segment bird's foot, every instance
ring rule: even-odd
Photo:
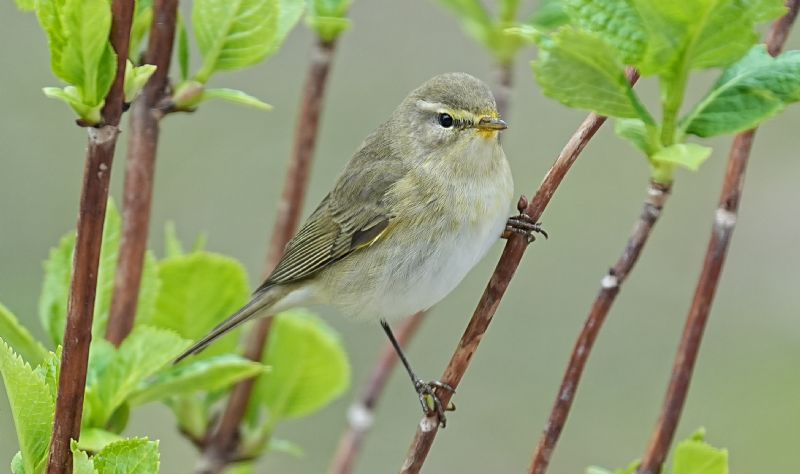
[[[516,234],[524,235],[528,244],[535,241],[535,233],[541,234],[547,239],[549,234],[541,228],[541,223],[534,220],[526,213],[528,205],[528,200],[523,194],[519,200],[517,206],[519,213],[518,215],[510,217],[507,221],[505,230],[501,235],[502,238],[507,239]]]
[[[438,389],[445,390],[455,394],[455,389],[449,385],[436,380],[432,381],[425,381],[418,379],[413,383],[418,394],[420,403],[425,416],[436,415],[442,428],[446,428],[446,420],[445,411],[454,411],[456,406],[451,403],[445,408],[436,391]]]

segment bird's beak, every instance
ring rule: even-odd
[[[488,116],[484,116],[478,121],[477,128],[483,131],[497,131],[506,129],[508,126],[506,122],[501,119]]]

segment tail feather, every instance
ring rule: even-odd
[[[176,364],[191,355],[197,354],[203,350],[217,339],[235,328],[267,310],[271,307],[283,296],[282,292],[266,291],[257,293],[248,303],[231,316],[211,330],[210,333],[198,341],[177,357],[173,363]]]

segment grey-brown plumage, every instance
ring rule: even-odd
[[[513,186],[508,166],[496,135],[506,125],[498,119],[494,99],[486,84],[464,73],[438,75],[415,90],[399,105],[390,118],[366,139],[337,180],[332,191],[321,202],[287,246],[284,256],[264,283],[255,291],[252,301],[182,355],[198,352],[219,336],[255,316],[272,314],[292,307],[312,303],[329,303],[352,315],[385,319],[410,314],[429,307],[450,292],[500,235],[505,225]]]

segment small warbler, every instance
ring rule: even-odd
[[[499,237],[520,231],[532,240],[533,232],[545,233],[522,214],[507,219],[514,189],[510,169],[499,140],[499,132],[508,126],[499,118],[493,94],[483,82],[465,73],[447,73],[432,78],[410,93],[386,122],[369,135],[351,159],[333,187],[289,243],[282,258],[266,281],[255,291],[250,301],[177,359],[198,352],[220,336],[254,317],[271,315],[297,306],[322,303],[338,307],[344,313],[360,319],[378,318],[411,377],[426,415],[435,411],[444,422],[444,411],[434,389],[453,389],[437,381],[426,382],[416,377],[385,321],[426,310],[450,293]]]

